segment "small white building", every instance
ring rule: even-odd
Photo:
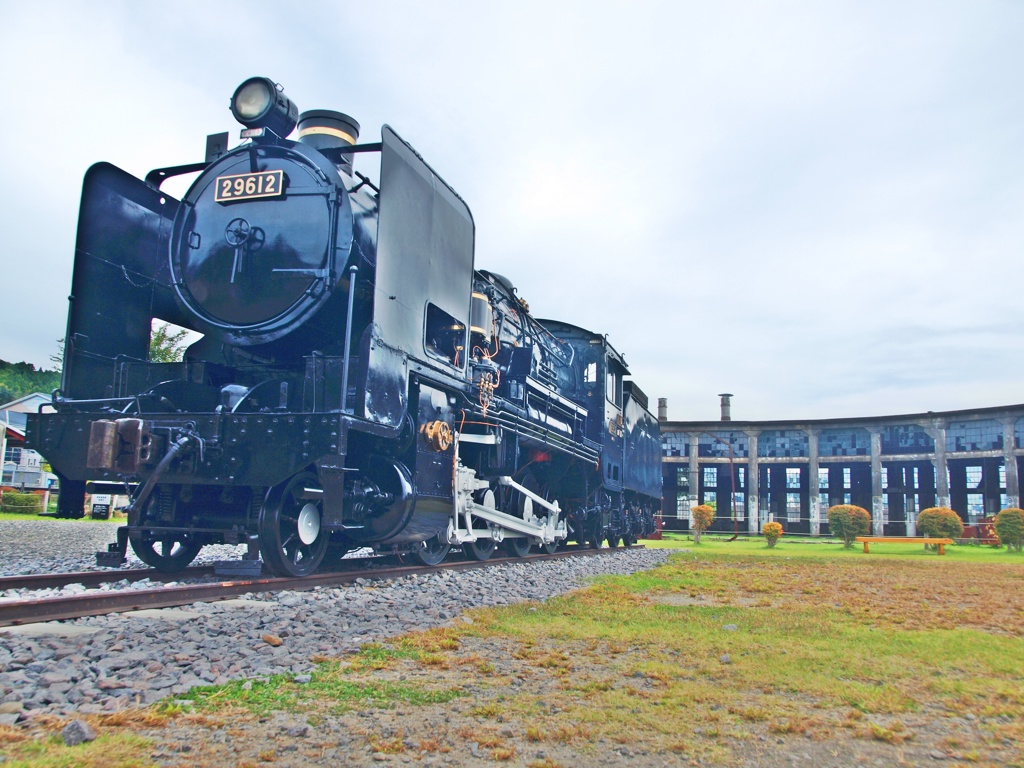
[[[0,406],[0,447],[3,451],[3,467],[0,485],[27,490],[48,490],[56,486],[57,478],[53,473],[44,471],[43,465],[45,460],[38,452],[24,447],[27,414],[38,412],[41,406],[50,406],[51,396],[40,393],[34,393]]]

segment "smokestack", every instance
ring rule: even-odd
[[[664,422],[668,420],[668,411],[667,398],[658,398],[658,418],[659,422]]]
[[[720,393],[721,421],[731,421],[731,401],[732,393]]]
[[[298,140],[316,149],[330,149],[343,148],[357,144],[360,127],[355,119],[343,113],[330,110],[310,110],[300,114],[298,120]],[[351,176],[352,154],[342,154],[337,165],[338,169]]]

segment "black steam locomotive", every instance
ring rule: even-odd
[[[661,492],[659,429],[642,392],[627,380],[626,362],[603,337],[562,322],[537,320],[506,277],[474,269],[474,223],[467,204],[387,125],[378,144],[357,144],[359,124],[341,112],[299,111],[271,80],[251,77],[234,92],[230,108],[248,141],[226,152],[226,134],[209,139],[206,163],[154,170],[142,181],[104,162],[86,172],[81,204],[61,389],[53,394],[53,411],[32,416],[27,437],[60,477],[59,515],[81,516],[85,492],[132,494],[127,523],[100,563],[120,565],[129,544],[143,561],[166,572],[184,568],[207,543],[245,543],[275,574],[303,576],[357,547],[409,553],[430,565],[459,545],[470,558],[487,559],[499,544],[518,557],[537,546],[551,551],[568,539],[589,546],[628,544],[652,532]],[[203,334],[177,363],[152,363],[148,356],[154,317]],[[200,173],[180,202],[159,189],[165,178]],[[352,169],[355,155],[380,155],[376,181]]]

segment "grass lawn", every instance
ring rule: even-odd
[[[706,536],[700,545],[671,539],[647,545],[680,547],[664,567],[626,577],[608,577],[562,599],[468,612],[473,621],[370,645],[356,655],[322,659],[310,683],[301,686],[286,678],[190,691],[191,707],[161,706],[108,718],[90,718],[106,739],[103,750],[73,752],[52,739],[16,741],[15,729],[0,729],[0,752],[16,765],[144,765],[169,742],[188,740],[190,765],[263,765],[281,758],[315,761],[339,742],[328,734],[345,733],[352,746],[336,764],[371,765],[371,758],[476,760],[473,764],[505,763],[540,768],[587,765],[610,758],[630,767],[691,764],[789,766],[797,756],[808,765],[961,765],[1024,766],[1024,557],[984,547],[949,547],[945,556],[901,545],[865,554],[834,544],[783,540],[772,550],[760,539],[729,542]],[[266,724],[279,711],[310,723],[318,737],[289,740]],[[209,738],[216,729],[230,729],[230,748]]]
[[[109,523],[116,522],[124,525],[127,516],[121,515],[116,515],[111,519],[107,520],[99,519],[93,519],[88,515],[82,518],[75,519],[63,518],[58,518],[48,515],[12,513],[0,513],[0,524],[4,521],[23,521],[56,520],[61,523],[72,524],[95,523]]]
[[[700,553],[744,556],[820,558],[830,559],[841,558],[887,558],[895,556],[901,559],[930,559],[939,557],[938,553],[921,545],[899,543],[895,544],[870,543],[870,554],[863,554],[863,544],[855,543],[851,549],[845,549],[841,540],[782,537],[774,548],[769,548],[762,537],[741,537],[731,542],[728,536],[703,534],[699,545],[694,545],[692,535],[668,532],[662,540],[646,540],[641,543],[650,548],[687,549]],[[941,558],[962,562],[1024,564],[1024,557],[1019,553],[1010,552],[1005,548],[969,544],[959,545],[947,545]]]

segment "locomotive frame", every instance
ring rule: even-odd
[[[357,144],[359,124],[343,114],[321,110],[301,114],[272,81],[252,77],[236,90],[231,107],[249,141],[201,164],[154,170],[142,181],[104,162],[89,168],[83,186],[61,387],[53,396],[53,412],[30,416],[27,441],[49,459],[60,480],[59,515],[80,516],[86,492],[131,492],[128,522],[100,564],[120,565],[130,544],[144,562],[168,572],[182,569],[209,543],[246,543],[275,574],[303,576],[359,546],[412,554],[425,563],[439,563],[454,545],[476,560],[489,558],[499,544],[518,557],[536,546],[551,550],[570,539],[587,546],[628,544],[652,532],[660,500],[660,436],[643,393],[628,380],[625,359],[601,336],[562,322],[536,320],[506,277],[474,269],[475,224],[467,204],[386,124],[378,144]],[[178,363],[148,362],[149,335],[154,318],[205,334]],[[180,202],[159,189],[165,178],[200,171]],[[373,153],[381,157],[377,182],[353,170],[353,157]],[[285,138],[298,124],[298,141]]]

